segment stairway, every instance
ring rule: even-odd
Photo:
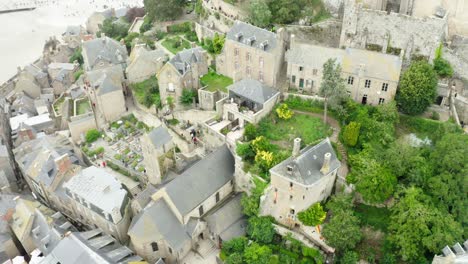
[[[209,239],[203,239],[205,240],[200,241],[198,250],[197,251],[201,256],[205,258],[206,257],[217,251],[217,249],[214,243]]]

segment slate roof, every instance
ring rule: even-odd
[[[325,47],[301,43],[294,43],[291,48],[291,49],[286,52],[286,60],[288,63],[310,67],[316,69],[322,69],[325,62],[329,59],[336,59],[336,62],[340,64],[343,72],[358,75],[362,65],[363,67],[363,76],[386,80],[398,81],[399,79],[402,65],[402,59],[398,56],[371,51],[351,48],[341,49]]]
[[[227,87],[230,94],[235,94],[239,96],[243,97],[259,104],[263,104],[270,99],[279,94],[279,92],[274,90],[262,83],[256,80],[250,79],[243,79]]]
[[[10,194],[0,193],[0,234],[5,234],[9,231],[7,220],[8,222],[9,217],[13,212],[15,207],[15,203],[13,199],[14,199],[15,195]]]
[[[218,191],[220,188],[233,179],[234,171],[234,158],[226,145],[224,145],[203,159],[194,164],[179,176],[169,183],[165,187],[167,193],[179,212],[183,215],[187,214],[209,197]]]
[[[245,216],[242,212],[242,207],[240,202],[242,195],[239,193],[218,206],[207,214],[204,218],[206,221],[211,232],[213,232],[220,235],[223,240],[226,241],[239,236],[245,235],[245,228],[247,225],[247,221]]]
[[[164,199],[159,199],[150,205],[144,210],[139,213],[133,220],[128,232],[131,237],[139,241],[150,241],[152,242],[162,240],[166,240],[173,250],[178,250],[187,242],[191,240],[184,227],[179,221],[168,206]]]
[[[278,44],[277,41],[276,34],[270,31],[260,28],[254,26],[250,24],[240,21],[236,21],[233,26],[227,34],[226,39],[234,41],[243,45],[251,46],[264,51],[269,52],[275,49]],[[264,50],[262,47],[262,43],[267,43],[266,47]],[[251,45],[249,40],[250,40],[254,39]]]
[[[148,137],[155,148],[159,149],[160,148],[164,145],[168,143],[173,139],[165,127],[161,126],[160,126],[156,128],[155,128],[150,132],[148,133]]]
[[[71,63],[59,63],[53,62],[55,63],[50,63],[48,66],[49,69],[62,69],[66,70],[71,71],[75,69],[75,64]]]
[[[97,88],[97,94],[100,95],[116,91],[122,91],[122,81],[124,78],[123,74],[122,69],[118,64],[113,66],[88,72],[87,74],[87,78],[91,84],[91,86]]]
[[[119,182],[109,173],[105,169],[92,166],[82,170],[72,177],[68,182],[64,183],[64,187],[67,191],[76,195],[94,206],[102,212],[106,212],[112,216],[112,212],[117,208],[118,211],[124,206],[126,201],[128,201],[127,196],[127,191],[123,188],[121,183]]]
[[[156,189],[153,185],[149,184],[148,184],[146,188],[144,190],[137,194],[137,195],[133,200],[132,202],[137,203],[142,208],[144,208],[151,200],[151,196],[159,189]]]
[[[169,60],[169,63],[172,64],[181,75],[185,75],[186,71],[187,73],[192,65],[192,64],[200,62],[204,60],[202,57],[205,52],[201,47],[195,47],[197,48],[186,49],[177,53],[174,57]]]
[[[121,64],[126,62],[127,56],[127,52],[126,47],[122,45],[118,42],[108,37],[101,37],[101,38],[90,40],[83,43],[83,53],[87,60],[88,65],[86,65],[88,69],[92,70],[99,59],[103,59],[113,64]]]
[[[81,32],[82,29],[80,25],[68,25],[64,33],[62,35],[74,36],[78,36],[82,33]]]
[[[336,169],[338,169],[341,165],[331,144],[328,138],[315,145],[304,148],[297,157],[291,157],[272,168],[270,171],[305,185],[311,185],[320,179],[325,176],[320,171],[323,165],[324,160],[324,156],[327,152],[331,154],[329,174],[331,173]],[[294,169],[290,174],[287,170],[289,165]]]

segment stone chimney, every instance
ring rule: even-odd
[[[324,159],[322,167],[320,171],[324,176],[330,172],[330,166],[331,156],[331,152],[330,154],[329,152],[324,155]]]
[[[56,165],[58,172],[58,173],[62,174],[68,171],[71,167],[71,163],[69,155],[66,152],[65,154],[55,159],[54,161]]]
[[[301,138],[295,138],[294,141],[292,155],[293,157],[297,157],[299,155],[301,147]]]

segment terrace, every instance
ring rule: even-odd
[[[221,91],[222,92],[227,93],[228,91],[227,87],[232,84],[233,84],[233,80],[230,78],[220,74],[216,73],[214,70],[210,69],[209,72],[200,78],[200,81],[205,90],[211,92]]]

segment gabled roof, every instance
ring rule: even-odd
[[[172,138],[168,131],[165,127],[161,126],[155,128],[150,132],[148,133],[148,137],[153,146],[153,147],[158,149],[162,147],[164,145],[168,143],[172,140]]]
[[[237,82],[227,87],[230,94],[235,94],[260,104],[263,104],[270,99],[279,94],[279,92],[274,90],[262,83],[256,80],[250,79],[244,79]]]
[[[140,212],[133,220],[128,232],[131,237],[139,241],[147,241],[156,242],[164,239],[174,250],[180,249],[186,242],[191,240],[184,227],[179,221],[166,203],[164,199],[159,199]]]
[[[193,66],[191,65],[197,63],[204,61],[203,57],[205,52],[201,47],[195,47],[197,48],[186,49],[177,53],[174,57],[169,60],[169,63],[172,64],[179,73],[179,74],[183,75],[191,69],[189,68]]]
[[[291,45],[291,48],[287,51],[285,56],[286,60],[289,64],[293,64],[307,66],[316,69],[322,69],[325,62],[329,59],[336,59],[336,62],[341,64],[345,53],[343,49],[332,48],[320,46],[312,45],[304,43],[296,43],[296,42]]]
[[[116,91],[122,91],[122,82],[124,78],[123,74],[122,69],[118,64],[113,66],[88,72],[86,75],[92,87],[97,87],[97,95],[101,95]]]
[[[226,39],[239,43],[243,45],[254,47],[261,50],[268,52],[275,49],[277,45],[277,39],[276,34],[272,32],[252,25],[241,21],[236,21],[233,26],[227,34]]]
[[[337,158],[336,154],[328,138],[315,145],[304,148],[297,157],[291,157],[285,160],[271,169],[270,171],[305,185],[310,185],[330,174],[341,166],[340,162]],[[329,169],[327,174],[325,175],[320,171],[322,167],[327,153],[331,154]],[[288,172],[288,167],[292,168],[292,172]]]
[[[87,60],[88,65],[86,65],[88,69],[92,70],[99,59],[100,60],[105,60],[113,64],[121,64],[126,62],[127,56],[127,52],[126,47],[121,44],[115,40],[108,37],[103,37],[96,39],[87,41],[83,43],[83,51],[84,56]]]
[[[245,229],[247,225],[247,221],[245,216],[242,211],[242,207],[240,201],[242,196],[240,193],[231,197],[223,203],[218,206],[209,212],[204,218],[208,224],[209,230],[215,233],[220,235],[224,241],[226,241],[239,236],[245,235]]]
[[[220,188],[233,179],[234,171],[234,158],[226,145],[224,145],[203,159],[199,161],[186,170],[186,171],[169,183],[165,187],[167,193],[179,212],[183,215],[187,214],[212,195],[217,192]]]

